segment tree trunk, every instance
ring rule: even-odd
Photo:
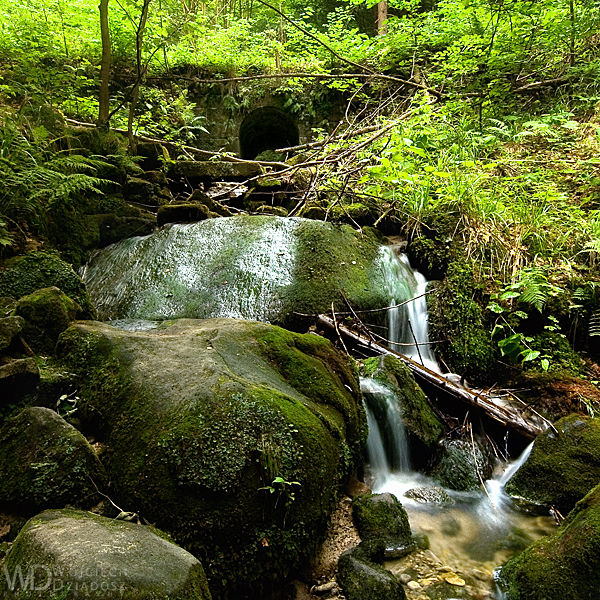
[[[382,35],[387,34],[388,3],[388,0],[381,0],[377,5],[377,35]]]
[[[100,75],[99,112],[98,123],[99,127],[108,126],[110,97],[109,92],[109,78],[111,59],[111,42],[108,17],[108,8],[109,0],[100,0],[99,10],[100,14],[101,37],[102,45],[102,51]]]
[[[149,11],[149,7],[152,0],[144,0],[142,11],[138,25],[136,35],[136,81],[132,91],[128,119],[129,154],[135,155],[137,150],[135,139],[133,133],[133,121],[139,93],[139,88],[143,79],[145,69],[142,61],[143,39]]]

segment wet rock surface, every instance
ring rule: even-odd
[[[536,439],[530,455],[527,460],[509,481],[505,488],[508,493],[529,502],[555,508],[565,515],[600,481],[600,420],[573,414],[554,423],[555,430],[550,428]]]
[[[66,367],[79,376],[79,414],[84,425],[97,423],[107,447],[106,462],[117,503],[124,508],[133,507],[147,519],[170,532],[179,543],[208,557],[206,567],[217,592],[224,578],[230,591],[259,594],[282,579],[305,557],[323,535],[341,483],[360,458],[366,434],[366,421],[359,399],[358,381],[352,363],[320,336],[295,334],[268,324],[225,319],[201,321],[185,320],[164,323],[155,330],[131,332],[92,322],[78,323],[62,334],[57,350]]]

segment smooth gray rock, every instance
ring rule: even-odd
[[[55,600],[62,597],[71,600],[120,600],[124,599],[147,600],[211,600],[202,564],[192,555],[168,540],[165,534],[151,527],[110,519],[82,511],[64,509],[46,511],[29,520],[17,537],[4,562],[4,577],[0,577],[0,596],[5,600],[20,600],[24,598],[39,600]]]

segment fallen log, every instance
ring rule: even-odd
[[[545,429],[537,423],[525,418],[520,410],[512,407],[499,404],[490,394],[483,391],[471,390],[448,379],[398,352],[383,346],[337,322],[324,314],[318,316],[317,324],[329,331],[332,337],[339,338],[345,346],[357,350],[366,356],[374,356],[388,354],[395,356],[410,369],[418,382],[425,382],[468,405],[482,410],[489,417],[501,425],[514,430],[529,439],[533,439]]]

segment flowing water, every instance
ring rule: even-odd
[[[406,255],[399,253],[397,247],[387,246],[382,249],[382,264],[390,307],[387,312],[389,344],[391,348],[401,353],[435,372],[440,372],[428,335],[428,317],[426,291],[428,282],[422,274],[412,269]],[[410,302],[397,306],[407,295],[406,286],[408,286],[408,298],[414,298]]]
[[[453,570],[473,598],[492,598],[492,571],[526,545],[556,529],[550,516],[533,516],[521,513],[504,491],[504,486],[527,457],[531,449],[532,443],[518,459],[502,467],[486,484],[486,489],[472,492],[459,492],[445,489],[452,503],[422,503],[404,495],[411,489],[440,487],[432,478],[410,470],[410,456],[402,419],[401,405],[394,392],[379,382],[362,378],[361,383],[369,424],[366,473],[368,482],[375,493],[390,492],[397,496],[407,511],[413,532],[426,535],[430,543],[430,550],[421,554],[421,563],[414,565],[409,558],[385,563],[388,568],[397,574],[408,573],[421,585],[415,590],[408,590],[409,597],[419,598],[422,591],[439,579],[435,577],[436,568]],[[388,310],[388,319],[390,346],[435,371],[440,371],[428,341],[428,323],[425,293],[427,282],[423,276],[411,269],[407,258],[389,247],[384,254],[385,270],[390,307],[395,305],[398,287],[408,281],[412,297],[418,296],[413,302]],[[399,285],[394,282],[395,277],[402,279]]]

